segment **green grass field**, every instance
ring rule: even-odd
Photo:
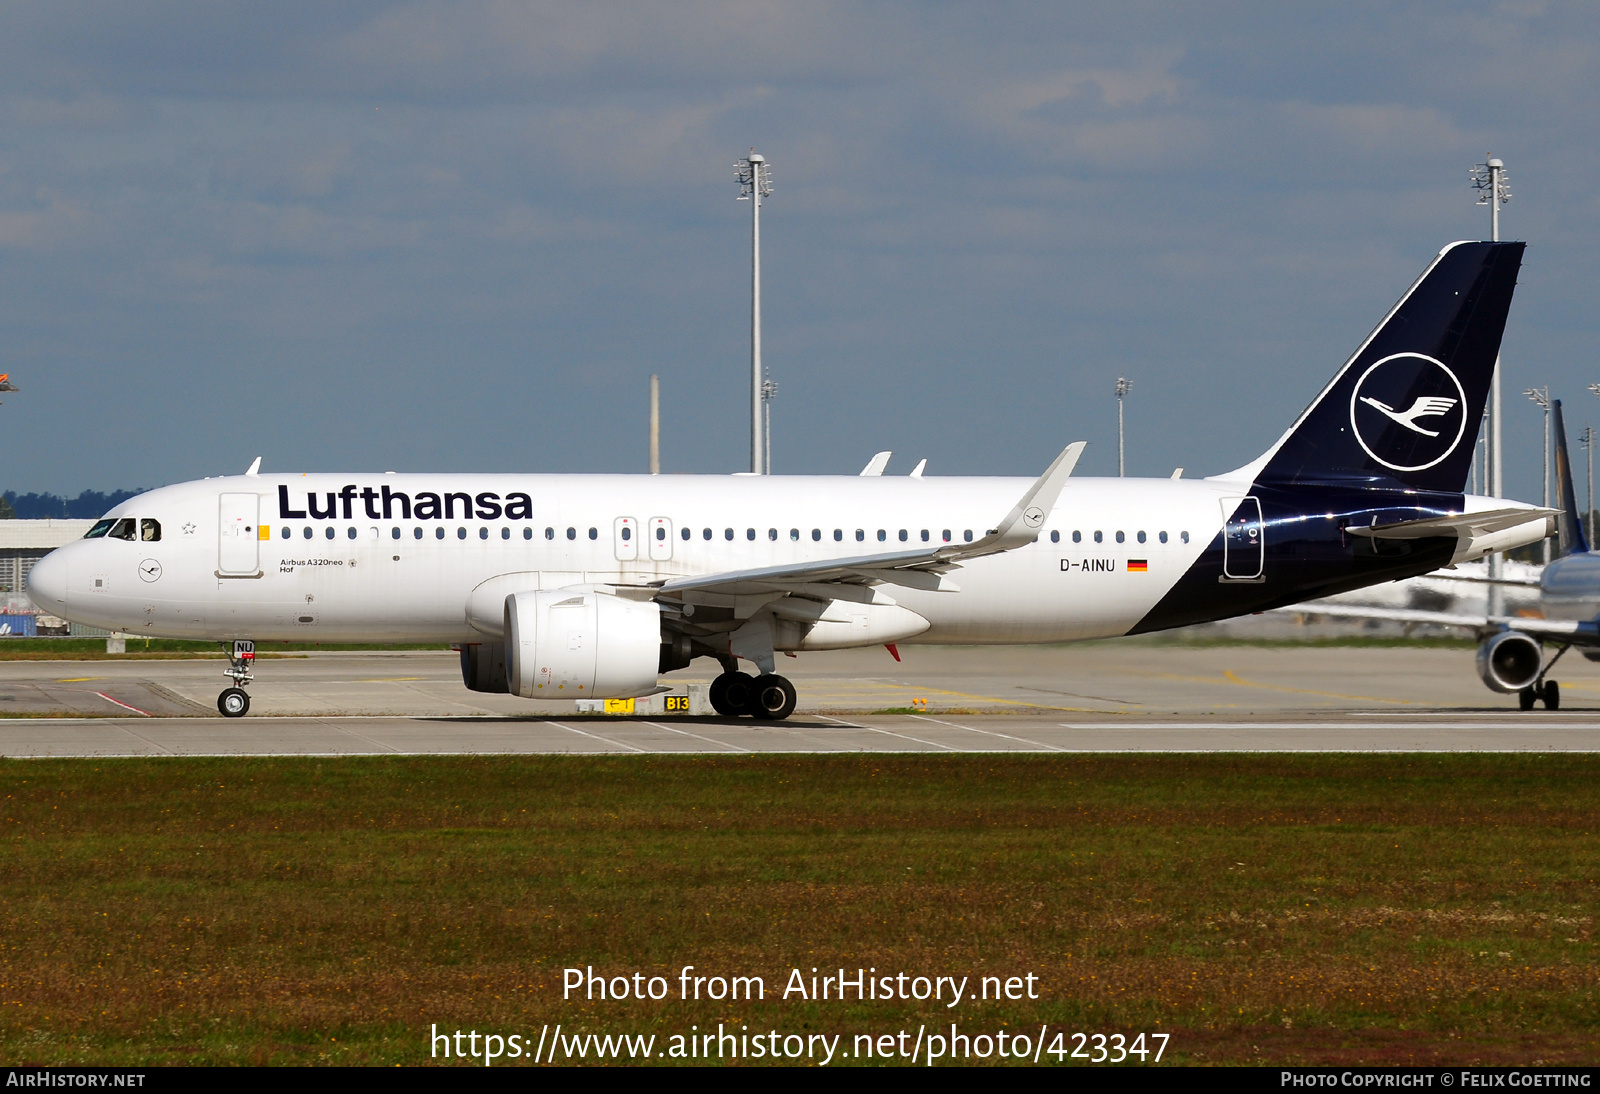
[[[1547,755],[1380,756],[884,756],[799,758],[557,757],[0,761],[0,1059],[8,1064],[421,1063],[430,1060],[430,1027],[537,1036],[547,1022],[569,1032],[687,1034],[692,1026],[845,1035],[941,1029],[1170,1034],[1162,1063],[1591,1063],[1600,1058],[1600,967],[1593,944],[1600,856],[1600,757]],[[995,1002],[819,1002],[777,999],[791,968],[947,976],[1037,976],[1039,999]],[[676,979],[683,964],[706,976],[762,975],[769,993],[764,1002],[562,1000],[563,967]]]

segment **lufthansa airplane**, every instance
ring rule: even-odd
[[[662,691],[658,677],[705,655],[722,664],[709,698],[719,713],[780,720],[795,709],[795,688],[775,670],[781,654],[896,643],[1041,643],[1141,633],[1250,613],[1416,574],[1545,538],[1555,511],[1462,492],[1525,245],[1466,241],[1445,247],[1281,439],[1249,465],[1209,479],[1069,479],[1084,443],[1070,444],[1036,481],[1006,478],[524,475],[258,474],[259,458],[247,474],[164,487],[119,503],[80,540],[55,551],[32,568],[27,587],[36,604],[67,619],[132,634],[231,642],[230,686],[217,702],[228,717],[246,713],[255,640],[432,641],[458,643],[465,687],[538,699],[634,697]]]
[[[1540,619],[1511,615],[1481,615],[1333,604],[1305,604],[1303,610],[1339,617],[1454,626],[1473,631],[1481,641],[1476,660],[1479,676],[1492,691],[1518,695],[1520,710],[1529,711],[1540,701],[1550,710],[1560,709],[1560,683],[1548,677],[1555,664],[1569,649],[1578,648],[1588,660],[1600,660],[1600,555],[1591,550],[1578,509],[1560,399],[1552,402],[1555,466],[1562,507],[1559,519],[1558,557],[1543,569],[1537,581],[1499,580],[1504,585],[1535,585],[1539,588]],[[1545,659],[1544,643],[1555,646],[1555,654]]]

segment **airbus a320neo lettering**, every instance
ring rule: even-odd
[[[659,677],[708,656],[722,665],[709,697],[719,713],[780,720],[795,709],[795,688],[775,670],[779,654],[895,643],[1039,643],[1135,634],[1239,615],[1417,574],[1544,538],[1553,526],[1551,510],[1462,493],[1524,247],[1522,243],[1461,242],[1445,248],[1282,437],[1256,461],[1204,480],[1070,479],[1084,443],[1069,444],[1038,479],[903,477],[865,476],[733,476],[249,474],[164,487],[122,502],[80,540],[51,553],[30,572],[29,593],[41,607],[70,620],[133,634],[231,642],[233,685],[218,697],[224,715],[246,713],[254,640],[456,642],[466,688],[543,699],[635,697],[660,691]]]

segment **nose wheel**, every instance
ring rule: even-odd
[[[782,720],[791,715],[796,707],[797,693],[791,682],[781,675],[769,674],[753,677],[741,672],[724,672],[712,681],[708,697],[713,708],[718,713],[728,717],[751,716],[764,720]]]
[[[250,708],[250,697],[243,687],[252,682],[255,653],[254,641],[248,640],[234,640],[228,649],[229,667],[223,674],[234,681],[234,686],[228,687],[219,694],[217,702],[219,711],[224,717],[235,718],[244,716]]]

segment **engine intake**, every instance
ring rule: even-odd
[[[522,697],[547,699],[629,698],[654,692],[663,652],[659,606],[586,590],[555,590],[513,593],[505,599],[506,666],[509,691]]]
[[[1538,640],[1524,633],[1513,631],[1502,631],[1486,640],[1477,651],[1476,662],[1478,672],[1485,685],[1494,691],[1502,693],[1515,693],[1534,684],[1538,679],[1543,663],[1542,646]]]

